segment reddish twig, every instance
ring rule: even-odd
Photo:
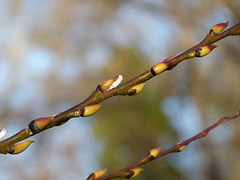
[[[209,132],[218,126],[226,122],[236,118],[240,116],[240,111],[237,112],[237,113],[232,116],[228,117],[224,117],[219,120],[215,123],[198,134],[182,142],[177,143],[177,144],[170,148],[160,153],[161,147],[156,148],[149,151],[147,155],[135,163],[116,172],[115,172],[103,177],[98,177],[98,176],[94,174],[95,172],[90,175],[87,180],[108,180],[113,178],[130,178],[137,176],[143,169],[139,168],[136,168],[147,163],[153,160],[161,157],[171,153],[180,152],[184,150],[188,144],[199,139],[206,137]],[[97,171],[97,174],[102,171]],[[106,173],[106,169],[105,168],[104,173]],[[132,175],[129,177],[129,173],[130,174]]]

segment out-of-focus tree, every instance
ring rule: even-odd
[[[179,1],[175,0],[165,1],[105,1],[68,0],[50,1],[31,1],[23,0],[1,2],[1,29],[0,92],[0,128],[5,127],[11,134],[25,126],[31,119],[56,113],[62,111],[76,104],[89,95],[99,82],[106,78],[121,74],[127,80],[142,72],[163,59],[186,49],[200,41],[215,23],[229,21],[232,25],[240,20],[239,4],[237,0],[230,1],[214,0],[216,1],[199,0],[194,2],[189,0]],[[11,158],[7,156],[3,158],[5,164],[0,163],[0,171],[4,178],[34,179],[64,179],[68,176],[73,179],[78,179],[99,168],[109,168],[109,170],[116,170],[128,164],[142,156],[150,149],[160,145],[166,148],[177,142],[196,133],[223,115],[230,114],[239,108],[239,42],[238,38],[229,38],[219,43],[220,47],[215,50],[211,55],[201,60],[185,62],[175,69],[149,81],[148,85],[141,94],[136,97],[116,97],[103,103],[105,108],[89,119],[72,120],[65,125],[48,131],[37,136],[35,145],[21,156]],[[148,165],[139,179],[194,179],[236,179],[240,177],[239,170],[239,137],[238,132],[240,123],[236,121],[214,131],[211,137],[189,147],[186,151],[176,155],[172,155]],[[93,141],[91,133],[97,134],[97,138]],[[98,155],[99,166],[95,164]]]

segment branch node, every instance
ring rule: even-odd
[[[40,132],[51,123],[54,118],[55,117],[50,116],[52,117],[45,117],[36,119],[31,121],[28,126],[32,133],[31,135],[32,135],[36,134]]]
[[[16,144],[13,145],[8,148],[8,153],[13,155],[18,154],[22,152],[27,149],[30,145],[30,144],[34,142],[35,141],[29,140]]]
[[[189,144],[184,144],[182,145],[180,144],[184,142],[178,142],[176,145],[178,146],[179,144],[179,146],[176,151],[176,152],[180,152],[184,150],[187,146]]]
[[[128,90],[127,95],[131,96],[139,94],[143,89],[146,84],[147,83],[142,83],[140,84],[139,84],[135,86],[134,86]]]
[[[142,171],[144,170],[141,168],[134,168],[126,172],[126,174],[125,178],[130,179],[134,178],[135,177]]]
[[[161,150],[163,148],[159,147],[154,149],[153,149],[148,152],[147,157],[149,161],[151,161],[157,158],[157,156]]]
[[[169,68],[168,64],[166,62],[162,62],[160,63],[159,63],[153,66],[150,71],[151,71],[152,75],[154,76],[159,74]]]
[[[81,109],[80,112],[81,112],[80,116],[85,117],[89,116],[95,113],[101,108],[104,106],[97,104],[94,105],[88,106]]]
[[[103,169],[103,170],[96,171],[92,173],[88,176],[87,180],[96,180],[103,176],[107,171],[107,169]]]
[[[103,92],[108,91],[118,86],[121,82],[123,78],[122,75],[119,75],[113,78],[107,79],[103,81],[97,86],[96,91],[100,91]]]
[[[213,44],[213,45],[204,46],[199,48],[195,50],[195,56],[197,57],[201,57],[205,56],[211,52],[212,50],[218,46],[217,44]]]

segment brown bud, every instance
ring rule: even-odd
[[[127,95],[132,96],[132,95],[136,95],[140,93],[146,84],[147,83],[143,83],[139,84],[135,86],[134,86],[128,90]]]
[[[149,160],[150,161],[155,159],[161,150],[163,148],[160,147],[150,150],[148,154],[147,155],[147,156]]]
[[[220,33],[221,32],[227,27],[228,23],[228,22],[224,23],[220,23],[212,27],[209,33],[210,34],[214,36]]]
[[[116,78],[107,79],[103,81],[97,86],[96,90],[99,91],[104,92],[114,88],[118,86],[121,82],[123,78],[122,75],[119,75],[115,77]]]
[[[101,108],[102,108],[102,105],[96,104],[94,105],[88,106],[81,109],[80,112],[81,110],[81,115],[82,117],[86,117],[91,115],[95,113]]]
[[[96,180],[103,176],[107,171],[107,169],[103,169],[103,170],[96,171],[90,174],[88,178],[86,179],[89,180]]]
[[[211,45],[205,46],[204,46],[195,50],[195,56],[198,57],[202,57],[208,54],[215,48],[219,45],[216,44]]]
[[[169,67],[166,63],[162,62],[160,63],[159,63],[155,65],[151,68],[151,72],[153,76],[157,75],[169,68]]]
[[[55,117],[42,117],[44,118],[39,118],[31,121],[28,126],[32,132],[34,134],[38,133],[43,130],[46,126],[50,124],[54,118]]]
[[[8,148],[8,153],[10,154],[14,154],[12,155],[18,154],[22,152],[28,148],[30,144],[34,142],[35,141],[29,140],[16,144],[13,145]]]
[[[134,178],[135,177],[142,171],[144,170],[141,168],[134,168],[128,171],[127,172],[125,178],[130,179]]]
[[[177,152],[180,152],[184,150],[187,146],[187,144],[185,145],[180,146],[177,150]],[[183,142],[179,142],[175,145],[178,145],[182,143]]]

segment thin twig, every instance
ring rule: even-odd
[[[188,144],[199,139],[206,137],[209,132],[218,126],[224,123],[236,118],[240,116],[240,109],[237,113],[232,116],[228,117],[224,117],[220,119],[215,123],[198,134],[182,142],[177,143],[177,144],[170,148],[162,152],[160,152],[156,155],[151,157],[150,159],[149,154],[151,154],[152,150],[151,149],[149,152],[146,156],[135,163],[120,170],[116,172],[110,174],[106,176],[97,179],[100,180],[108,180],[114,178],[120,177],[125,178],[129,171],[140,166],[149,162],[152,160],[156,159],[171,153],[180,152],[184,150]],[[153,149],[153,150],[158,149],[159,149],[160,151],[161,147],[160,147]]]

